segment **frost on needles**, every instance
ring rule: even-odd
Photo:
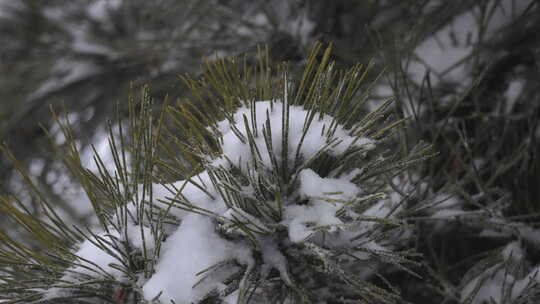
[[[66,267],[56,267],[49,274],[51,288],[37,285],[20,295],[47,302],[104,299],[116,303],[346,303],[361,301],[368,303],[399,303],[400,292],[381,276],[389,269],[412,272],[410,268],[418,265],[416,255],[405,246],[412,233],[404,218],[408,205],[396,182],[408,166],[429,157],[430,148],[420,145],[407,153],[396,148],[393,136],[403,121],[394,119],[390,100],[372,113],[366,113],[363,106],[369,95],[370,83],[364,84],[369,67],[358,65],[344,71],[338,71],[329,59],[329,49],[321,54],[318,44],[308,59],[304,73],[296,81],[284,65],[273,71],[263,57],[254,69],[236,59],[224,60],[208,64],[208,72],[202,80],[185,79],[195,99],[179,107],[169,106],[159,122],[153,122],[148,100],[142,100],[141,114],[133,116],[130,126],[131,140],[111,143],[116,167],[114,172],[98,161],[99,175],[81,169],[80,177],[100,217],[101,231],[89,231],[61,226],[61,232],[79,241],[72,245],[58,245],[58,254]],[[76,148],[65,158],[77,171]],[[131,166],[122,151],[128,141]],[[183,176],[180,180],[171,180],[164,176]]]

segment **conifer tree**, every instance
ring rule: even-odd
[[[518,304],[539,302],[538,163],[539,128],[538,111],[538,3],[528,0],[436,1],[213,1],[0,1],[0,69],[10,76],[0,78],[0,140],[10,146],[0,156],[0,240],[0,303],[160,303],[303,302]],[[118,119],[109,125],[110,159],[98,156],[108,144],[89,147],[119,98]],[[220,57],[253,50],[257,42],[268,42],[268,55],[221,60],[198,67],[201,58],[216,52]],[[333,52],[309,56],[303,50],[314,38],[333,43]],[[64,113],[48,116],[48,103],[66,102]],[[46,133],[58,146],[54,154],[41,150]],[[93,209],[85,214],[79,200],[83,188]],[[434,157],[418,143],[424,140],[434,144],[440,156]],[[189,72],[180,85],[170,86],[176,73]],[[356,66],[368,58],[374,58],[374,64]],[[61,169],[60,157],[70,170]],[[43,130],[35,121],[43,119]],[[87,162],[95,152],[94,164]],[[23,174],[12,174],[13,167]]]
[[[252,67],[240,58],[218,60],[207,65],[207,72],[202,79],[184,79],[192,91],[193,101],[167,107],[157,121],[153,117],[147,93],[136,111],[131,101],[132,118],[129,127],[130,138],[110,139],[116,168],[107,168],[96,158],[100,172],[96,175],[81,166],[77,148],[67,125],[62,129],[71,143],[64,160],[85,189],[100,220],[100,232],[66,225],[43,196],[41,204],[47,219],[42,221],[20,210],[23,206],[14,196],[2,199],[4,209],[29,232],[41,249],[33,249],[6,235],[2,235],[2,247],[4,282],[1,288],[5,298],[14,302],[51,302],[170,303],[244,303],[289,302],[293,303],[334,302],[399,303],[400,292],[384,278],[389,269],[410,272],[419,264],[418,257],[406,246],[409,227],[403,217],[409,205],[405,198],[395,196],[392,181],[409,166],[430,156],[430,147],[420,144],[409,152],[396,149],[393,143],[396,130],[402,127],[404,120],[395,118],[390,100],[373,112],[367,114],[363,107],[372,85],[366,81],[371,66],[357,65],[345,71],[338,70],[330,59],[330,48],[322,51],[320,43],[314,47],[300,79],[290,78],[286,64],[271,68],[262,52],[258,64]],[[180,181],[166,180],[172,176],[184,176]]]

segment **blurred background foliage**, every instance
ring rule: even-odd
[[[389,96],[395,96],[399,116],[410,116],[408,131],[401,137],[404,145],[411,147],[420,140],[434,143],[441,156],[428,161],[419,173],[433,191],[449,192],[467,202],[470,209],[478,209],[495,203],[505,205],[505,216],[533,225],[537,224],[540,207],[540,9],[537,1],[529,0],[365,0],[308,1],[304,0],[251,1],[229,0],[69,0],[0,0],[0,141],[9,148],[43,191],[57,204],[65,218],[78,223],[90,224],[94,219],[90,204],[60,162],[53,144],[62,146],[66,141],[51,114],[51,107],[71,124],[85,165],[94,170],[92,145],[107,160],[107,121],[115,117],[121,121],[127,117],[127,99],[148,84],[157,107],[165,102],[181,104],[189,93],[179,76],[188,74],[196,77],[203,72],[203,61],[232,55],[255,54],[258,46],[267,46],[272,62],[288,61],[294,71],[305,65],[307,50],[317,41],[333,45],[333,58],[340,66],[349,66],[357,62],[373,62],[375,71],[386,71],[372,91],[371,105],[375,106]],[[37,206],[25,191],[22,179],[9,159],[3,155],[0,159],[0,194],[15,194],[30,206]],[[453,263],[481,249],[458,249],[447,261]],[[435,248],[446,245],[429,244],[432,260],[441,262]]]

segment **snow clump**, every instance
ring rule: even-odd
[[[345,277],[366,278],[376,273],[376,266],[381,260],[374,256],[381,252],[392,260],[393,246],[382,237],[375,237],[382,223],[395,220],[403,208],[401,199],[379,183],[375,193],[367,180],[359,181],[372,159],[381,160],[382,156],[373,157],[378,141],[359,135],[357,125],[346,128],[329,115],[276,101],[261,101],[239,109],[225,120],[207,128],[219,142],[219,155],[201,152],[202,170],[187,179],[168,184],[153,184],[153,195],[143,207],[164,210],[174,223],[167,223],[162,230],[128,218],[126,227],[116,234],[100,236],[115,239],[98,249],[86,240],[75,255],[91,261],[121,282],[129,281],[120,270],[123,266],[117,255],[105,249],[111,244],[117,244],[117,250],[147,251],[149,255],[156,254],[155,267],[148,273],[140,274],[135,283],[145,300],[163,303],[196,303],[212,297],[218,298],[224,303],[235,303],[248,295],[244,291],[252,287],[256,292],[248,297],[266,299],[277,283],[296,291],[296,281],[302,280],[302,285],[323,302],[331,299],[333,293],[346,293],[341,289],[348,284],[337,283]],[[147,212],[130,203],[128,213]],[[260,281],[256,287],[251,286],[255,273]],[[87,271],[77,267],[65,273]],[[304,265],[290,260],[314,261]],[[336,255],[337,250],[351,252],[347,255]],[[66,274],[65,281],[76,281],[70,274]],[[352,293],[359,293],[365,290],[354,287]],[[317,275],[322,271],[329,272],[326,277]]]
[[[187,212],[182,208],[171,208],[171,213],[181,221],[180,226],[164,242],[155,273],[141,286],[146,300],[158,299],[163,303],[187,303],[200,301],[210,294],[219,295],[222,300],[232,302],[238,300],[239,292],[231,289],[223,282],[242,269],[247,273],[260,263],[268,276],[269,270],[274,269],[286,285],[294,285],[287,259],[288,249],[300,244],[328,247],[331,243],[317,240],[322,232],[335,237],[331,246],[353,246],[367,242],[365,238],[354,238],[358,227],[349,223],[351,217],[362,216],[346,205],[370,193],[351,180],[361,173],[361,169],[348,170],[348,174],[322,176],[315,170],[305,166],[308,161],[325,153],[333,157],[338,157],[353,150],[361,150],[361,155],[365,155],[375,148],[375,141],[365,137],[355,137],[328,115],[317,113],[310,124],[306,125],[312,113],[299,106],[286,106],[278,101],[255,102],[253,108],[243,107],[228,119],[216,124],[222,153],[219,157],[206,160],[205,170],[187,180],[174,183],[171,188],[178,189],[177,198],[191,206],[196,206],[195,212]],[[233,180],[235,170],[251,181],[256,179],[276,182],[273,171],[283,163],[289,166],[294,186],[288,197],[282,197],[280,203],[267,196],[267,202],[261,202],[261,189],[249,181],[238,186]],[[368,208],[369,216],[382,218],[391,217],[390,212],[379,205],[380,212]],[[358,245],[373,249],[385,249],[371,240],[367,245]],[[275,208],[258,215],[253,210],[256,204],[258,208]],[[228,198],[227,188],[235,188],[236,199]],[[226,185],[219,181],[224,175],[232,180]],[[268,184],[268,188],[277,189],[277,185]],[[240,283],[239,288],[245,283],[247,274]],[[280,233],[285,228],[286,234]]]

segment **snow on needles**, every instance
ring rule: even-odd
[[[182,220],[179,228],[165,241],[155,273],[143,286],[144,297],[149,300],[159,297],[160,301],[167,303],[172,300],[178,303],[196,302],[211,291],[221,293],[226,289],[221,280],[227,277],[227,268],[217,272],[203,272],[209,268],[215,268],[223,263],[230,262],[229,268],[239,265],[250,267],[254,262],[252,248],[245,243],[226,240],[216,231],[215,220],[227,221],[236,218],[248,219],[257,226],[263,226],[258,220],[234,206],[227,206],[209,177],[209,173],[205,171],[190,179],[206,187],[206,192],[186,181],[174,183],[174,188],[180,189],[179,197],[186,202],[213,212],[219,218],[215,218],[193,213],[177,212],[173,214]],[[221,138],[222,155],[216,159],[209,160],[209,168],[240,168],[243,172],[254,163],[254,150],[256,150],[262,163],[269,171],[272,167],[272,156],[281,162],[284,120],[283,115],[284,111],[282,102],[262,101],[255,103],[254,110],[243,106],[229,120],[221,121],[217,125]],[[323,178],[311,169],[303,169],[298,172],[299,190],[295,195],[304,200],[309,200],[308,204],[300,205],[296,201],[284,206],[282,224],[288,226],[290,241],[301,242],[314,232],[311,228],[321,226],[342,224],[336,215],[342,203],[356,197],[362,190],[346,178]],[[361,147],[367,151],[374,147],[374,143],[369,139],[350,136],[346,130],[338,125],[333,132],[328,132],[335,122],[330,116],[317,114],[307,129],[305,123],[311,113],[298,106],[289,106],[288,137],[287,156],[291,166],[294,159],[291,155],[297,155],[304,161],[323,151],[335,156],[343,153],[352,147]],[[280,252],[272,237],[261,238],[260,243],[262,258],[267,267],[277,269],[284,280],[288,280],[286,272],[286,259]],[[271,147],[263,135],[263,129],[271,130]],[[224,299],[236,299],[237,293],[223,294]],[[246,187],[245,191],[249,193],[253,189]],[[246,140],[252,135],[252,143]]]
[[[507,303],[503,299],[507,296],[512,303],[521,296],[527,288],[531,288],[536,284],[540,284],[540,266],[534,267],[526,274],[519,275],[519,266],[524,260],[525,253],[519,242],[513,241],[506,245],[502,250],[500,254],[504,261],[487,268],[464,285],[461,294],[462,301],[474,304],[491,303]],[[515,267],[508,267],[512,265]]]
[[[150,280],[146,282],[143,289],[145,298],[152,299],[160,294],[160,300],[166,304],[173,300],[177,303],[190,303],[200,299],[212,290],[222,291],[225,287],[221,282],[223,278],[213,276],[203,279],[202,284],[197,284],[204,276],[197,275],[202,271],[220,262],[234,260],[247,264],[251,260],[247,249],[224,240],[216,233],[210,219],[196,214],[188,214],[183,220],[179,228],[165,243],[161,257],[155,273]]]
[[[137,280],[144,298],[150,301],[158,298],[161,303],[196,303],[209,294],[216,294],[227,303],[237,302],[239,291],[231,290],[223,282],[240,271],[248,271],[253,268],[255,263],[262,263],[267,270],[275,269],[285,283],[292,284],[288,273],[287,257],[282,253],[283,245],[317,241],[311,238],[322,229],[332,234],[343,232],[336,242],[336,246],[350,242],[355,232],[346,232],[342,229],[345,225],[338,215],[351,202],[369,193],[351,181],[362,170],[353,168],[340,175],[329,174],[323,177],[305,165],[312,158],[323,153],[338,157],[351,150],[367,153],[375,147],[375,142],[367,138],[353,136],[330,116],[308,111],[299,106],[289,106],[286,110],[281,102],[260,101],[255,103],[254,109],[243,107],[239,109],[227,120],[218,122],[213,130],[221,140],[222,155],[204,162],[205,170],[189,179],[165,185],[154,185],[152,203],[155,207],[164,204],[171,207],[168,212],[178,220],[179,225],[166,230],[153,275]],[[233,204],[223,196],[223,184],[216,180],[215,170],[239,169],[244,174],[272,174],[276,162],[282,163],[284,155],[291,169],[295,190],[289,196],[283,198],[283,205],[269,201],[268,206],[279,206],[279,219],[260,218]],[[135,225],[132,221],[128,221],[126,241],[133,247],[142,249],[142,237],[136,236],[142,232],[150,250],[158,238],[152,235],[153,230]],[[118,270],[108,267],[112,263],[119,264],[111,257],[97,251],[87,258],[114,275],[119,274]],[[254,185],[244,183],[239,194],[251,198],[256,197]],[[370,217],[388,217],[388,212],[378,204],[379,210],[368,209]],[[288,240],[279,240],[273,229],[278,226],[287,228]],[[257,227],[262,233],[248,236],[241,226]],[[367,249],[382,249],[376,244],[360,239],[357,243],[367,243]],[[187,212],[185,206],[195,206],[199,212]],[[350,217],[359,216],[351,210],[345,210],[345,215]],[[255,164],[264,166],[263,170],[252,170]],[[86,241],[78,254],[85,255]],[[288,111],[288,123],[282,115]],[[283,142],[287,142],[286,154],[283,150]],[[287,134],[288,140],[283,141],[283,134]],[[284,127],[289,131],[282,132]]]
[[[226,119],[218,124],[218,128],[223,136],[222,148],[223,152],[223,157],[216,161],[214,165],[225,165],[227,157],[234,164],[241,168],[247,161],[251,161],[253,155],[248,142],[242,140],[232,128],[234,126],[246,138],[249,132],[253,133],[257,131],[259,136],[255,137],[255,144],[263,162],[269,169],[272,165],[270,154],[266,147],[265,137],[260,134],[267,123],[272,134],[271,141],[273,154],[281,161],[283,136],[283,115],[284,111],[282,102],[259,101],[255,103],[255,110],[244,107],[240,108],[233,116],[232,123]],[[309,118],[310,113],[299,106],[289,106],[288,135],[287,156],[300,154],[306,161],[322,150],[334,155],[341,154],[353,145],[369,150],[374,147],[374,142],[367,138],[361,138],[350,136],[345,129],[338,125],[333,132],[328,132],[335,123],[334,119],[327,115],[320,115],[316,113],[312,123],[306,128],[305,123]],[[294,157],[289,157],[290,160],[294,161]],[[252,113],[255,122],[252,121]],[[248,122],[246,126],[244,118]]]
[[[311,169],[304,169],[299,173],[300,187],[299,192],[301,197],[310,199],[309,203],[305,205],[300,205],[294,204],[285,207],[285,216],[289,231],[289,238],[294,242],[301,242],[315,232],[314,230],[317,226],[336,225],[343,224],[341,220],[337,218],[336,213],[342,206],[337,202],[346,202],[353,198],[360,192],[358,186],[346,180],[329,178],[322,178]],[[329,231],[335,231],[334,226]]]
[[[75,252],[76,260],[73,266],[68,269],[60,280],[60,283],[47,290],[44,294],[44,299],[51,299],[55,297],[68,296],[70,292],[68,287],[72,284],[84,281],[91,277],[110,278],[121,280],[123,275],[121,271],[114,266],[120,267],[121,263],[121,255],[118,250],[119,248],[112,244],[118,244],[119,237],[118,233],[109,233],[101,232],[79,244],[76,254]]]
[[[244,172],[253,166],[255,149],[262,164],[270,171],[273,166],[273,161],[281,162],[282,155],[286,155],[290,166],[294,166],[295,154],[305,161],[323,151],[333,155],[338,155],[353,147],[361,147],[367,151],[374,147],[374,143],[366,138],[355,138],[339,125],[330,133],[329,129],[336,123],[330,116],[317,114],[308,128],[305,123],[309,118],[310,113],[299,106],[289,106],[288,111],[289,118],[288,125],[283,121],[284,105],[280,102],[261,101],[254,103],[254,110],[246,107],[238,109],[230,119],[217,123],[217,129],[221,138],[222,155],[216,159],[209,159],[209,168],[238,168]],[[252,248],[245,243],[228,241],[220,236],[213,221],[217,220],[203,215],[191,213],[173,213],[182,220],[180,226],[166,241],[155,273],[143,286],[144,296],[148,300],[158,297],[163,302],[187,303],[199,300],[211,291],[222,293],[226,287],[221,283],[226,276],[226,271],[212,273],[207,275],[199,272],[229,260],[249,268],[254,262]],[[289,202],[283,209],[283,219],[280,224],[288,226],[290,241],[301,242],[314,232],[311,228],[319,226],[342,224],[336,215],[341,203],[350,200],[359,194],[361,189],[346,178],[323,178],[311,169],[298,170],[299,189],[296,195],[303,200],[308,200],[309,204],[301,205],[296,202]],[[249,220],[257,226],[265,225],[238,208],[227,206],[209,177],[209,173],[205,171],[190,179],[206,187],[206,192],[188,182],[175,183],[175,188],[181,189],[179,196],[189,203],[217,214],[221,222],[241,218]],[[263,262],[269,267],[279,271],[283,279],[287,281],[286,260],[271,237],[260,238],[260,246]],[[288,128],[287,153],[283,154],[283,127]],[[226,299],[236,299],[237,293],[225,294]],[[248,185],[244,191],[248,193],[253,190]],[[263,131],[272,136],[263,137]],[[270,137],[271,147],[266,141]]]

